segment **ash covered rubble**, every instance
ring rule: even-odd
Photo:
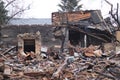
[[[63,26],[59,25],[59,29],[57,25],[54,32],[55,37],[60,39],[61,40],[61,44],[59,49],[54,46],[50,47],[45,47],[42,45],[40,32],[32,33],[30,33],[18,34],[17,39],[18,37],[18,46],[11,46],[8,48],[3,48],[1,45],[0,52],[0,80],[119,80],[120,78],[120,49],[120,41],[119,37],[120,33],[118,30],[116,33],[116,37],[117,43],[115,40],[113,34],[111,34],[111,29],[110,27],[108,31],[99,29],[94,29],[89,27],[85,28],[83,23],[69,23],[69,24],[67,28],[69,33],[64,35],[64,31],[68,31],[63,28],[67,26],[65,25]],[[91,21],[91,17],[90,16],[95,12],[93,11],[87,11],[87,13],[83,13],[86,15],[79,13],[81,15],[77,17],[81,19],[84,21]],[[96,24],[95,26],[99,24],[97,23],[93,23]],[[77,19],[75,18],[71,18],[75,20]],[[78,12],[74,14],[77,14],[78,16]],[[94,19],[96,18],[92,17],[94,21]],[[72,21],[73,22],[74,21],[70,19],[70,21]],[[59,15],[58,12],[57,15]],[[69,17],[71,17],[70,14]]]

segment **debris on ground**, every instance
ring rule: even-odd
[[[33,52],[25,54],[30,56],[19,56],[20,52],[16,51],[14,51],[13,47],[6,49],[1,49],[0,51],[1,55],[0,62],[0,80],[41,80],[119,80],[120,76],[120,61],[119,63],[120,57],[120,51],[117,52],[113,51],[109,51],[109,54],[105,55],[104,56],[105,52],[103,54],[103,51],[97,46],[90,45],[89,47],[85,48],[78,47],[74,47],[74,54],[72,57],[69,53],[69,52],[60,53],[53,48],[45,48],[47,47],[42,48],[42,52],[41,56],[42,56],[40,60],[36,59],[37,58],[30,54],[32,53],[34,54]],[[33,57],[30,59],[28,58]],[[43,55],[44,54],[46,55]]]

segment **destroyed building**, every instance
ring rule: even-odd
[[[86,11],[68,12],[60,13],[58,12],[52,13],[52,19],[53,25],[13,25],[5,26],[1,28],[1,43],[2,47],[0,47],[0,80],[119,80],[120,78],[120,50],[116,53],[113,49],[115,48],[113,43],[112,45],[112,43],[115,39],[115,38],[112,27],[108,26],[106,26],[106,24],[103,19],[99,10],[89,10],[91,11]],[[69,52],[66,51],[62,53],[57,51],[57,50],[50,46],[56,46],[61,45],[61,48],[65,48],[69,42],[71,43],[73,47],[69,48]],[[105,43],[104,47],[106,50],[104,53],[101,48],[101,46],[93,46],[96,45],[100,45]],[[120,32],[116,30],[116,37],[120,42],[120,38],[119,36]],[[44,46],[50,47],[47,51],[45,47],[43,52],[40,50],[42,46]],[[18,47],[18,51],[14,50],[16,48],[16,44]],[[74,48],[74,52],[71,52],[72,48]],[[28,57],[32,57],[32,59],[28,59]],[[20,56],[20,54],[24,55],[26,56]],[[43,56],[44,57],[40,57],[38,56]],[[73,55],[70,54],[73,53]],[[117,48],[120,49],[119,47]]]
[[[53,46],[54,44],[59,46],[64,42],[61,42],[61,40],[64,41],[64,37],[67,36],[67,40],[65,38],[65,41],[70,41],[71,44],[74,45],[78,45],[82,47],[87,47],[92,44],[93,45],[100,45],[104,43],[109,43],[115,40],[115,38],[112,27],[107,25],[102,16],[100,10],[88,10],[84,11],[66,12],[56,12],[52,13],[52,25],[10,25],[2,27],[1,32],[1,44],[4,43],[4,45],[17,45],[17,36],[18,34],[31,33],[36,33],[38,30],[41,34],[42,45],[47,46]],[[60,39],[55,39],[55,38],[59,38]]]
[[[82,47],[87,47],[91,45],[102,45],[104,43],[110,43],[115,40],[115,37],[113,32],[112,31],[112,27],[107,25],[102,16],[100,10],[89,10],[87,11],[83,11],[67,12],[56,12],[52,13],[52,24],[56,26],[56,29],[54,31],[54,35],[57,39],[59,36],[59,38],[67,36],[68,40],[70,40],[70,43],[73,45],[78,45]]]

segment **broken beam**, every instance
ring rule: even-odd
[[[94,35],[86,32],[79,28],[71,27],[69,28],[73,28],[78,31],[88,35],[97,39],[101,40],[105,42],[109,42],[108,41],[100,37]]]

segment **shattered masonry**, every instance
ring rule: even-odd
[[[0,80],[119,80],[120,78],[120,36],[120,31],[115,29],[111,26],[107,26],[108,22],[107,24],[103,19],[99,10],[91,10],[89,11],[84,11],[70,12],[60,13],[58,12],[52,13],[52,25],[11,25],[3,27],[2,26],[1,35],[2,35],[0,49]],[[116,31],[113,34],[112,31]]]

